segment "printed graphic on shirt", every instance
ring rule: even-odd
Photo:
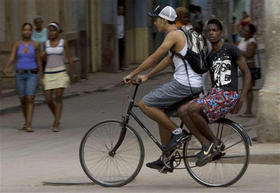
[[[232,45],[225,43],[219,51],[210,53],[208,57],[207,58],[207,62],[210,68],[214,75],[215,86],[221,88],[225,90],[230,91],[234,90],[234,91],[238,90],[237,64],[236,62],[237,60],[241,55],[238,49]]]
[[[231,60],[226,58],[224,59],[219,58],[215,61],[213,61],[213,64],[212,69],[214,73],[214,81],[215,79],[216,86],[220,87],[225,86],[231,83],[232,79],[231,78]]]

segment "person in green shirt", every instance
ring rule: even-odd
[[[40,16],[36,16],[33,21],[34,25],[35,25],[35,29],[33,29],[33,32],[31,38],[32,40],[39,43],[40,44],[40,48],[42,52],[43,50],[43,46],[45,41],[46,42],[48,38],[48,33],[47,29],[43,27],[43,18]]]

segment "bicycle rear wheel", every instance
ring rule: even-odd
[[[111,150],[115,147],[119,139],[123,129],[123,125],[121,121],[112,120],[108,120],[99,123],[94,126],[86,133],[81,142],[80,147],[79,156],[81,165],[87,176],[94,182],[102,186],[111,187],[117,187],[125,185],[134,179],[139,172],[143,164],[144,156],[144,148],[143,143],[137,132],[127,124],[123,140],[115,152],[111,155]]]
[[[209,163],[202,167],[197,167],[195,163],[197,159],[196,155],[201,149],[201,145],[195,137],[185,143],[183,148],[184,162],[187,170],[194,179],[201,184],[206,186],[215,187],[223,187],[228,186],[236,182],[242,177],[248,166],[249,158],[249,146],[248,142],[246,138],[239,128],[233,123],[227,122],[218,122],[217,123],[209,124],[209,126],[218,139],[222,140],[225,145],[225,149]]]

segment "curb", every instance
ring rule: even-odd
[[[103,86],[104,87],[100,87],[93,90],[78,91],[63,95],[63,99],[68,99],[76,97],[87,94],[90,94],[98,92],[105,92],[110,90],[111,89],[118,87],[122,85],[121,83],[113,83],[109,85],[108,84]],[[8,114],[9,113],[13,113],[18,111],[21,109],[21,105],[16,105],[14,106],[9,107],[2,109],[0,109],[0,115]],[[36,101],[36,98],[35,101],[34,105],[37,106],[43,105],[46,104],[44,100],[42,100]],[[152,78],[152,79],[157,77],[160,76],[171,73],[170,71],[166,71],[158,74],[153,77]],[[16,94],[16,92],[13,93]]]
[[[115,87],[119,86],[119,84],[115,84],[115,85],[107,87],[102,88],[98,88],[91,91],[85,91],[75,92],[68,94],[65,95],[64,94],[63,99],[68,99],[80,96],[86,94],[90,94],[98,92],[105,92]],[[8,114],[9,113],[13,113],[19,111],[21,109],[21,105],[15,105],[17,106],[7,107],[9,108],[0,109],[0,115]],[[36,98],[35,101],[34,105],[37,106],[38,106],[46,104],[47,103],[43,100],[36,101]]]
[[[257,164],[274,165],[280,165],[280,154],[250,154],[249,160],[249,164]]]

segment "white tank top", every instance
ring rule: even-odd
[[[65,65],[64,64],[64,39],[60,39],[58,45],[55,47],[51,47],[49,39],[47,42],[46,40],[45,47],[46,45],[47,62],[45,72],[57,71],[66,69]]]
[[[242,51],[246,51],[247,49],[248,44],[252,42],[256,44],[256,39],[253,37],[249,38],[251,39],[245,40],[246,39],[242,37],[240,40],[239,45],[238,43],[238,48]],[[246,58],[246,62],[249,63],[255,62],[255,57],[257,56],[252,57],[254,58]]]
[[[172,58],[175,68],[175,72],[173,76],[179,83],[185,86],[198,87],[202,87],[202,75],[195,73],[192,69],[188,62],[185,60],[187,64],[188,72],[188,74],[189,75],[187,75],[184,63],[181,58],[177,57],[179,56],[174,55],[173,60]],[[179,53],[183,56],[185,56],[186,52],[187,52],[188,46],[185,34],[181,30],[177,30],[184,34],[185,39],[185,43],[186,42],[184,47]],[[168,53],[171,55],[171,52]],[[189,76],[189,79],[188,77],[186,76]]]

